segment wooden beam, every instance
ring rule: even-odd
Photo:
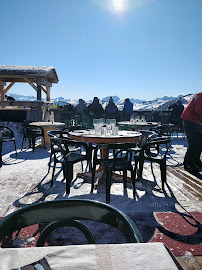
[[[41,80],[41,84],[45,85],[46,86],[52,87],[52,83],[51,83],[47,80],[43,78]]]
[[[46,86],[47,92],[47,101],[50,101],[50,87],[48,86]]]
[[[46,93],[44,94],[47,94],[47,90],[41,85],[41,89]]]
[[[22,78],[27,82],[37,91],[37,88],[28,78],[24,77]]]
[[[4,87],[3,85],[0,85],[0,89],[1,99],[3,102],[5,100]]]
[[[6,86],[6,82],[0,80],[0,85],[2,86]]]
[[[49,106],[53,104],[53,102],[49,102],[39,101],[35,100],[37,101],[0,101],[0,106],[17,106],[22,107],[20,106],[24,107],[25,106],[30,108],[31,107],[45,106]]]
[[[8,92],[11,87],[15,84],[15,82],[11,82],[4,90],[4,94]]]

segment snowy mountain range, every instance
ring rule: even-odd
[[[149,101],[130,98],[130,101],[134,104],[133,109],[134,110],[159,110],[163,111],[168,109],[168,106],[180,99],[185,107],[193,96],[193,94],[189,94],[184,96],[180,95],[176,97],[171,97],[165,96],[157,98],[154,100]],[[59,98],[52,99],[50,100],[54,103],[52,104],[57,104],[61,106],[63,106],[67,104],[72,104],[74,107],[77,103],[78,105],[78,100],[76,100],[66,99],[62,97],[57,97]],[[15,94],[10,94],[10,96],[14,97],[16,101],[32,101],[36,100],[36,96],[27,96]],[[122,110],[122,108],[124,104],[124,99],[121,99],[117,96],[113,96],[114,103],[116,104],[119,110]],[[109,100],[110,96],[108,96],[103,98],[99,98],[104,109]],[[85,102],[89,105],[92,101],[93,100],[89,100]]]

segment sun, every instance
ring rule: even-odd
[[[115,13],[123,13],[127,8],[128,0],[112,0],[113,10]]]

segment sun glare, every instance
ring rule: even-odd
[[[113,10],[115,13],[122,13],[126,10],[127,6],[127,0],[112,0]]]

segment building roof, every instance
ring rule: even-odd
[[[36,80],[41,78],[45,79],[51,83],[58,83],[58,77],[56,71],[54,67],[31,66],[13,65],[0,65],[0,80],[6,82],[24,82],[26,81],[22,78],[27,78],[32,82],[36,82]]]

